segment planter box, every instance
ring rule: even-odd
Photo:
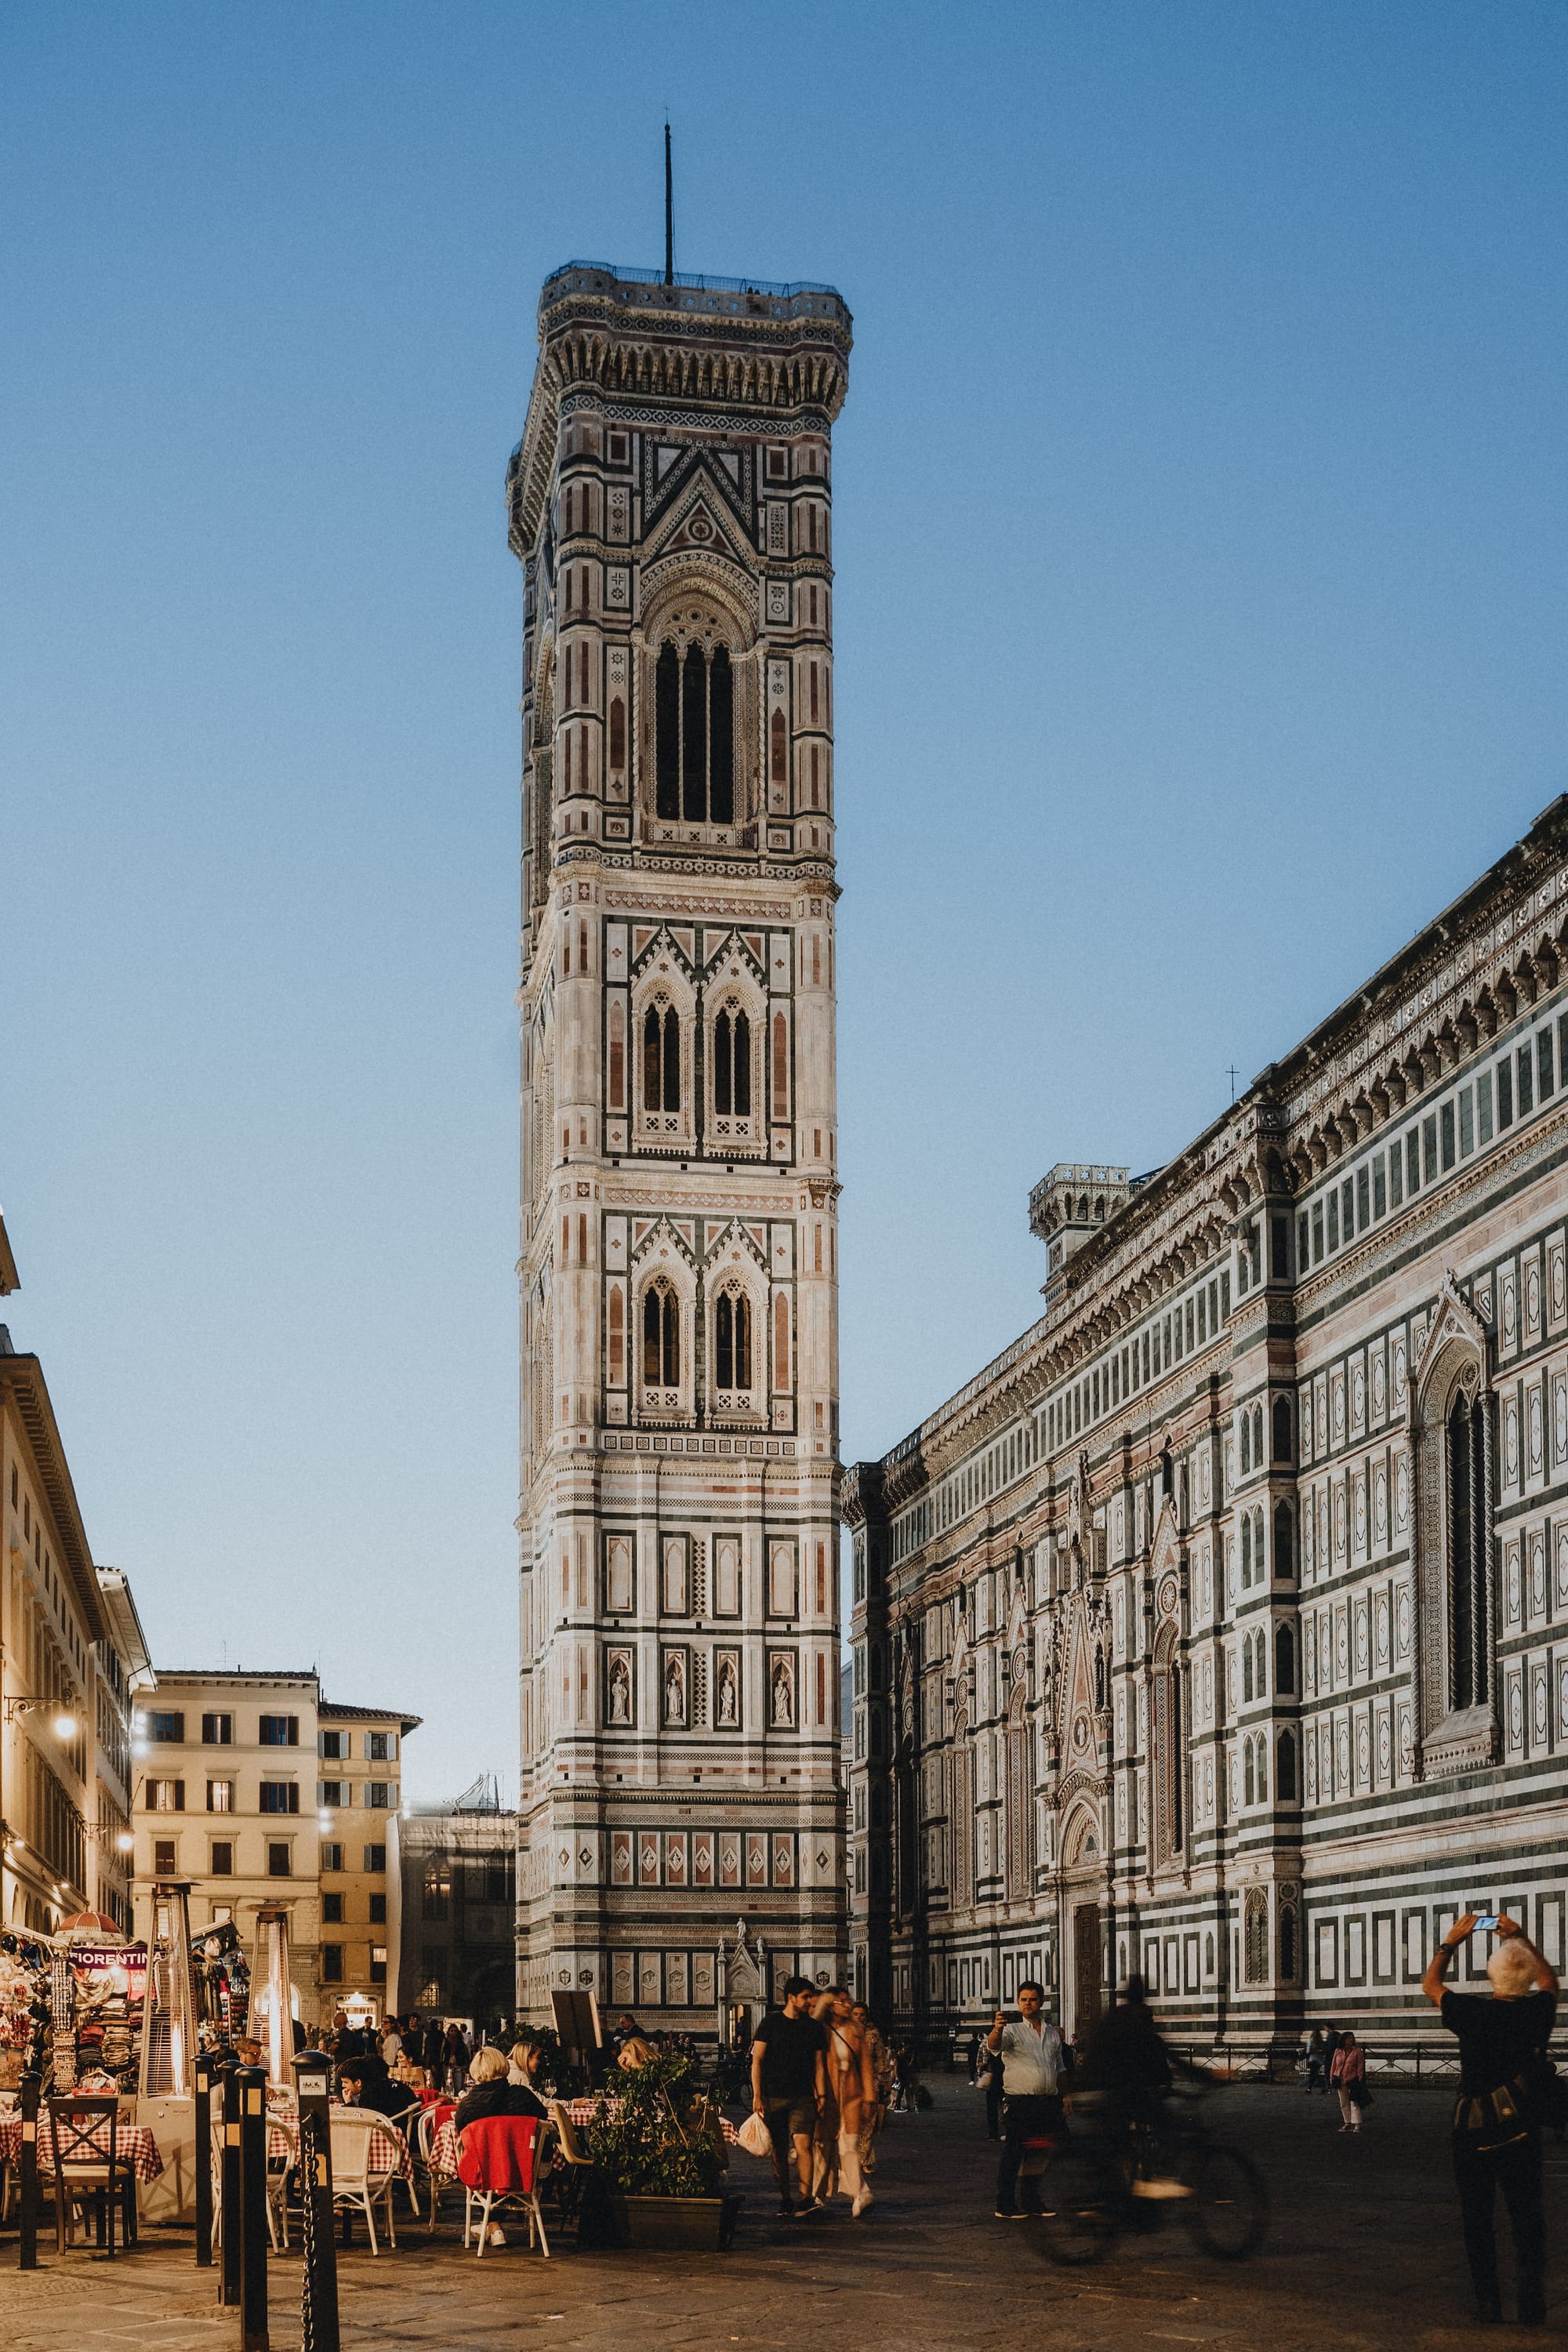
[[[610,2194],[595,2200],[594,2210],[583,2216],[594,2242],[642,2250],[728,2250],[743,2198],[738,2195],[689,2198]]]

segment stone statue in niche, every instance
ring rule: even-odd
[[[677,1651],[667,1655],[664,1680],[664,1704],[665,1720],[670,1724],[684,1724],[687,1714],[686,1680],[684,1661]]]
[[[612,1654],[609,1670],[609,1722],[614,1726],[629,1726],[631,1719],[630,1697],[631,1686],[629,1664],[625,1654],[617,1652]]]
[[[718,1672],[716,1721],[720,1727],[734,1727],[738,1722],[738,1691],[735,1667],[732,1659],[726,1656],[721,1662]]]
[[[793,1727],[795,1717],[793,1665],[787,1658],[781,1656],[774,1660],[771,1678],[771,1721],[775,1727]]]

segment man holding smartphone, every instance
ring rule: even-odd
[[[1502,2315],[1495,2232],[1495,2198],[1500,2189],[1514,2242],[1520,2324],[1539,2325],[1545,2319],[1543,2209],[1540,2136],[1542,2085],[1550,2065],[1544,2055],[1553,2024],[1560,1980],[1515,1921],[1504,1916],[1469,1913],[1458,1919],[1434,1955],[1422,1987],[1458,2041],[1462,2074],[1453,2127],[1453,2161],[1479,2319],[1496,2323]],[[1477,1931],[1493,1934],[1497,1940],[1486,1965],[1492,1998],[1458,1994],[1444,1989],[1447,1966],[1459,1946]]]

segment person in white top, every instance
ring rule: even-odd
[[[1043,2016],[1044,1992],[1039,1984],[1027,1980],[1018,1987],[1019,2022],[1009,2024],[998,2010],[985,2048],[1002,2063],[1005,2106],[995,2210],[997,2218],[1012,2220],[1037,2217],[1040,2211],[1037,2181],[1026,2175],[1023,2211],[1016,2206],[1020,2168],[1029,2140],[1059,2137],[1066,2126],[1060,2091],[1066,2067],[1061,2038],[1056,2025]]]
[[[389,2070],[401,2061],[403,2054],[403,2042],[395,2021],[389,2018],[384,2026],[380,2042],[380,2053],[384,2063]]]

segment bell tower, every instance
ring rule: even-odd
[[[540,354],[524,433],[507,476],[510,543],[523,568],[521,1039],[519,2002],[536,2018],[567,1987],[666,2029],[710,2035],[724,1995],[720,1949],[738,1917],[780,1974],[835,1972],[845,1947],[845,1845],[838,1781],[837,1427],[831,430],[845,394],[852,321],[832,289],[679,277],[572,263],[546,280],[539,308]]]

